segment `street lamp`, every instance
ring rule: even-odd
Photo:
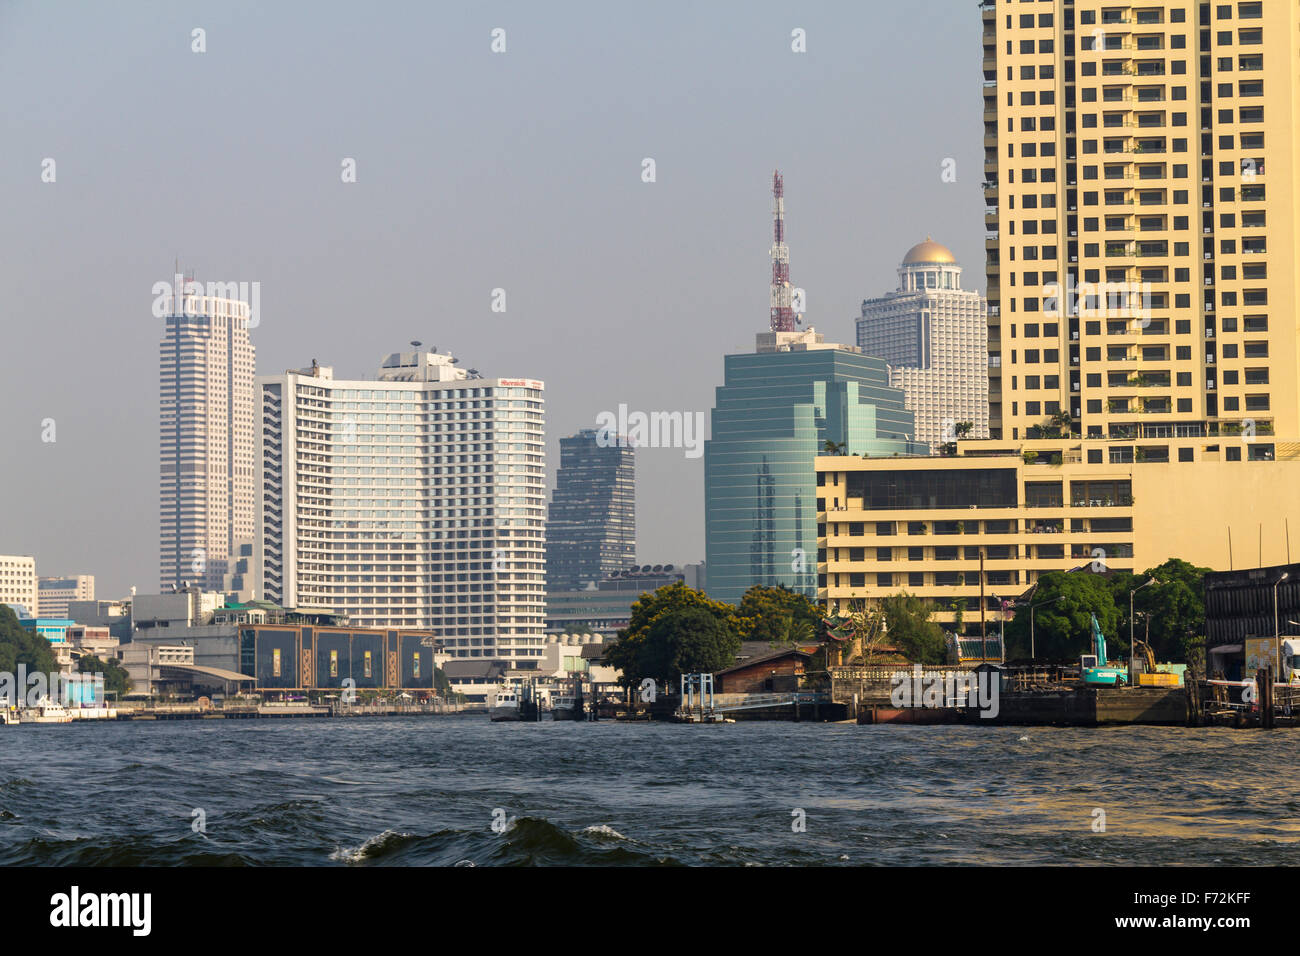
[[[1280,630],[1278,620],[1278,586],[1289,578],[1289,572],[1283,572],[1274,584],[1273,588],[1275,627],[1275,681],[1280,675]]]
[[[1030,605],[1031,619],[1031,660],[1036,660],[1036,652],[1034,622],[1035,611],[1037,607],[1054,603],[1062,599],[1065,595],[1059,595],[1051,599]]]
[[[1001,662],[1005,664],[1006,660],[1005,633],[1005,628],[1006,616],[1009,609],[1013,607],[1013,602],[1003,599],[1000,603],[1000,624],[999,633]]]
[[[1143,584],[1134,589],[1130,590],[1130,655],[1128,665],[1128,681],[1131,687],[1133,683],[1134,675],[1135,644],[1134,643],[1134,596],[1136,592],[1148,586],[1158,584],[1157,580],[1153,577]]]

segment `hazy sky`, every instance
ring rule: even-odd
[[[981,21],[975,0],[814,3],[136,3],[0,2],[0,272],[4,276],[0,380],[0,553],[35,554],[38,574],[95,573],[101,599],[158,587],[158,349],[163,326],[151,313],[153,283],[170,279],[176,258],[199,279],[261,283],[261,323],[253,332],[260,374],[320,361],[342,377],[372,377],[382,357],[414,338],[452,352],[487,376],[538,377],[546,382],[549,471],[558,466],[558,440],[615,409],[709,412],[727,352],[748,351],[768,322],[771,170],[784,171],[792,283],[807,290],[807,321],[832,340],[851,342],[860,300],[894,288],[901,254],[928,234],[955,250],[968,288],[983,289]],[[672,449],[641,449],[637,464],[639,560],[650,564],[703,559],[703,460]],[[357,183],[341,182],[343,159],[356,159]],[[491,311],[492,289],[506,289],[506,312]],[[956,160],[956,183],[941,182],[941,162]],[[791,52],[794,29],[806,30],[806,53]],[[205,30],[206,53],[192,52],[193,29]],[[641,181],[645,157],[655,159],[656,182]],[[56,442],[42,442],[42,420],[54,419]],[[505,29],[505,53],[490,50],[496,27]],[[41,182],[45,159],[55,160],[55,183]]]

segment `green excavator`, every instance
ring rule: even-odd
[[[1127,665],[1108,661],[1105,640],[1094,612],[1091,617],[1093,653],[1081,655],[1080,668],[1082,678],[1087,685],[1122,687],[1128,683],[1129,671]],[[1150,660],[1151,670],[1155,671],[1155,664],[1149,646],[1145,650]]]

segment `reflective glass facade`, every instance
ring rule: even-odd
[[[905,409],[903,391],[889,386],[885,361],[841,349],[809,349],[725,356],[725,384],[717,389],[709,439],[705,444],[705,506],[708,591],[712,598],[736,604],[749,587],[782,585],[815,598],[817,585],[817,496],[813,458],[825,452],[825,442],[843,443],[845,454],[885,457],[895,454],[928,454],[927,446],[915,442],[913,414]]]

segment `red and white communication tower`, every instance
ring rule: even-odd
[[[785,242],[784,225],[783,178],[779,171],[774,172],[773,182],[774,210],[774,243],[770,252],[772,260],[772,276],[770,298],[771,332],[793,332],[798,320],[792,306],[792,289],[789,279],[789,252]]]

